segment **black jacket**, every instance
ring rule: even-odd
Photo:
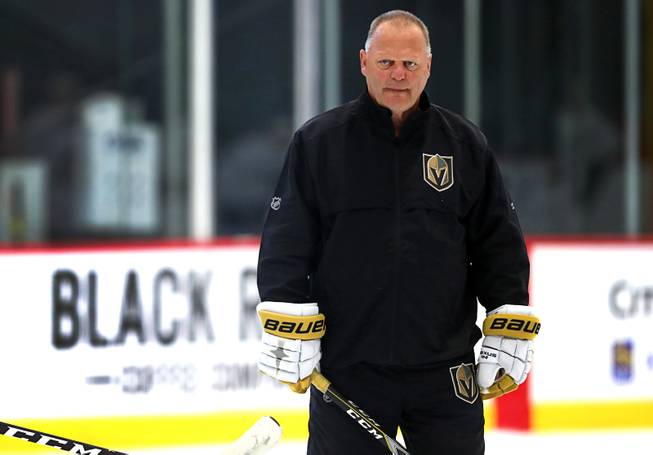
[[[392,365],[428,364],[469,353],[482,334],[475,324],[477,316],[477,299],[488,311],[504,304],[528,304],[529,261],[518,219],[484,135],[463,117],[430,103],[425,93],[420,97],[419,107],[404,123],[399,138],[395,138],[390,111],[376,104],[366,92],[358,99],[311,119],[295,133],[263,229],[258,268],[259,295],[263,301],[316,302],[326,317],[327,329],[322,342],[322,366],[339,367],[358,362]]]

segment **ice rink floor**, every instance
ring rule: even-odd
[[[651,455],[653,451],[653,430],[648,431],[618,432],[604,431],[600,432],[531,434],[497,431],[493,431],[486,434],[486,455],[568,455],[585,453],[595,455]],[[217,446],[178,450],[152,450],[128,453],[136,455],[220,455],[221,448]],[[283,441],[267,453],[271,455],[305,455],[305,443],[285,443]]]
[[[531,434],[500,431],[493,431],[486,434],[486,455],[569,455],[586,453],[593,455],[651,455],[653,451],[653,430],[647,431],[617,432],[610,431],[575,433],[559,433]],[[129,455],[220,455],[225,446],[202,446],[170,449],[126,450]],[[305,443],[297,442],[282,442],[266,453],[270,455],[304,455],[306,448]],[[48,454],[63,453],[57,449],[45,450],[31,453]],[[3,455],[23,455],[27,452],[21,452],[12,453],[3,453]]]

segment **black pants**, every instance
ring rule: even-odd
[[[483,455],[485,451],[483,406],[476,383],[473,353],[467,356],[434,365],[415,367],[396,367],[359,364],[340,369],[322,369],[323,373],[343,396],[356,404],[379,424],[385,433],[395,438],[399,426],[410,455]],[[326,402],[320,392],[311,387],[308,455],[388,455],[390,451],[375,440],[348,415],[334,404]]]

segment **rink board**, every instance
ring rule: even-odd
[[[2,402],[0,420],[118,449],[225,443],[236,438],[261,415],[273,415],[282,423],[285,441],[307,438],[307,396],[295,394],[257,373],[255,363],[259,330],[254,309],[259,300],[255,282],[258,242],[225,240],[203,245],[119,245],[66,249],[57,248],[7,249],[0,251],[0,274],[3,293],[0,342],[3,347]],[[532,264],[531,299],[543,321],[543,330],[537,340],[536,360],[531,378],[518,392],[486,404],[487,429],[511,427],[540,430],[636,427],[653,427],[653,372],[651,323],[653,242],[567,242],[533,241],[528,243]],[[0,437],[0,451],[35,451],[38,446]]]
[[[604,240],[600,241],[543,240],[530,242],[531,276],[531,301],[542,321],[542,330],[536,341],[535,363],[529,383],[531,413],[531,427],[536,430],[617,428],[652,428],[653,422],[653,241]]]
[[[285,386],[259,374],[256,365],[260,332],[255,310],[258,299],[256,280],[257,242],[224,242],[208,245],[118,246],[60,249],[3,250],[0,254],[0,272],[3,301],[0,323],[0,344],[3,348],[0,420],[118,449],[227,442],[235,439],[262,415],[273,414],[283,425],[286,438],[306,438],[307,396],[292,393]],[[39,450],[39,446],[0,437],[0,450]]]

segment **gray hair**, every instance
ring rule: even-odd
[[[404,25],[413,24],[418,26],[424,34],[427,50],[427,54],[431,55],[431,48],[428,28],[421,19],[409,12],[404,10],[391,10],[380,15],[373,19],[368,32],[364,48],[366,52],[369,51],[371,40],[373,35],[381,24],[387,22],[398,22]]]

